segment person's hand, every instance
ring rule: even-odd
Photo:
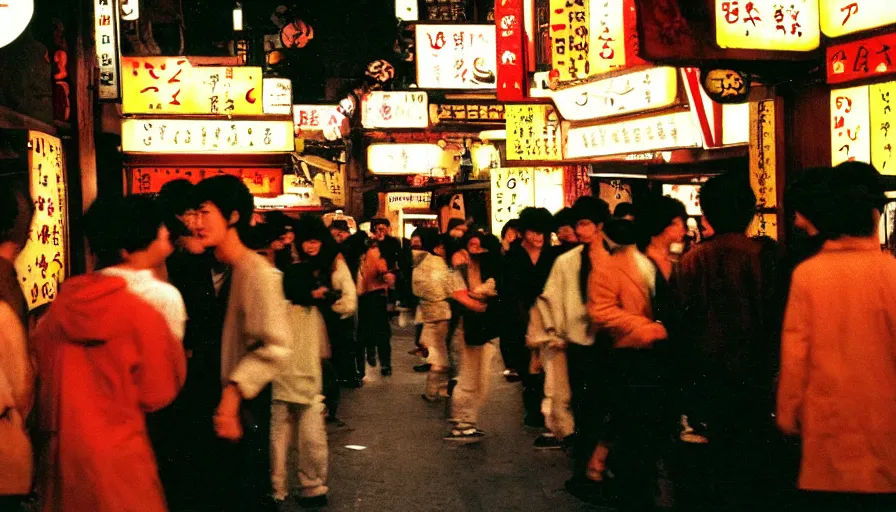
[[[394,273],[388,272],[383,275],[383,279],[386,284],[390,287],[394,286],[396,282],[396,277]]]
[[[529,366],[529,371],[530,375],[534,375],[538,374],[543,373],[543,366],[539,357],[538,352],[533,350],[531,352]]]
[[[644,346],[649,346],[658,341],[663,340],[668,338],[668,333],[665,328],[661,323],[654,322],[654,323],[649,324],[642,327],[637,331],[637,341]]]
[[[322,286],[311,292],[312,299],[313,298],[317,300],[323,300],[328,291],[330,290],[326,287]]]
[[[478,313],[485,313],[487,309],[487,304],[479,300],[475,300],[470,306],[471,311]]]
[[[214,425],[216,433],[220,438],[235,442],[241,439],[243,435],[243,431],[239,415],[240,405],[242,398],[236,384],[230,384],[223,389],[221,400],[216,411],[214,418]]]

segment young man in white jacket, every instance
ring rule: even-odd
[[[588,363],[593,360],[595,338],[590,329],[590,321],[587,309],[587,283],[591,268],[590,256],[592,244],[603,244],[602,227],[609,214],[608,204],[597,197],[588,196],[578,199],[574,206],[575,229],[581,245],[559,256],[552,268],[543,293],[539,296],[534,307],[527,338],[528,345],[540,349],[540,360],[545,372],[545,397],[542,408],[546,419],[546,425],[555,437],[574,452],[574,482],[584,479],[590,457],[596,446],[599,433],[596,414],[589,412],[597,406],[592,399],[595,385],[583,377],[595,371]],[[537,447],[548,447],[547,439],[540,438]]]

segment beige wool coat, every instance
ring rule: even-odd
[[[802,490],[862,493],[896,493],[896,301],[896,259],[881,251],[875,238],[847,238],[827,242],[819,254],[798,266],[794,274],[782,335],[782,365],[778,392],[777,421],[782,431],[802,436],[802,455],[799,484]]]

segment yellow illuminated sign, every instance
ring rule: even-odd
[[[878,171],[885,175],[896,175],[896,115],[893,111],[896,106],[896,82],[889,82],[870,86],[871,162]]]
[[[837,165],[842,162],[854,160],[862,162],[870,162],[871,158],[870,117],[870,90],[868,85],[842,89],[831,90],[831,113],[832,165]]]
[[[506,154],[508,160],[562,160],[559,118],[551,105],[506,105],[506,129],[507,139]]]
[[[260,67],[194,67],[186,57],[122,57],[122,109],[124,114],[235,115],[263,115],[263,90],[262,71]]]
[[[292,152],[294,148],[293,122],[289,121],[211,120],[177,119],[125,119],[122,124],[122,150],[126,153],[152,153],[157,154],[180,153],[217,153],[242,154]]]
[[[819,0],[821,30],[827,36],[832,38],[885,26],[896,22],[896,2],[889,0]]]
[[[750,124],[749,143],[750,156],[749,160],[751,185],[756,196],[758,208],[776,208],[777,202],[776,173],[777,169],[776,116],[774,99],[750,103],[749,120]]]
[[[812,51],[820,46],[819,9],[817,0],[794,0],[785,4],[777,0],[715,0],[715,13],[716,43],[722,48],[785,51]]]

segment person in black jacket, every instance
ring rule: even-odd
[[[499,291],[506,317],[502,319],[504,326],[501,344],[507,344],[505,350],[509,357],[508,366],[519,374],[523,383],[523,400],[525,408],[525,425],[533,427],[544,427],[544,418],[541,412],[541,403],[543,396],[543,374],[529,370],[532,355],[525,342],[531,308],[543,290],[559,250],[549,246],[554,223],[553,217],[547,209],[530,207],[522,211],[519,220],[521,238],[513,244],[504,257],[502,268],[503,274]]]

